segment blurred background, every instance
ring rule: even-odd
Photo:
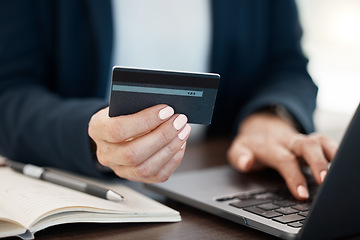
[[[308,70],[319,88],[318,100],[317,104],[318,108],[315,115],[315,120],[317,128],[320,132],[324,132],[330,135],[339,141],[346,126],[360,101],[360,0],[296,0],[299,8],[300,18],[304,33],[302,41],[303,49],[309,60]]]

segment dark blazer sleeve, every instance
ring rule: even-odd
[[[45,37],[39,26],[45,22],[40,22],[41,9],[42,5],[37,1],[18,1],[0,1],[0,8],[0,135],[0,154],[10,159],[23,162],[31,163],[42,166],[51,166],[96,176],[102,175],[97,171],[91,152],[87,128],[90,117],[97,111],[108,104],[105,100],[97,98],[87,98],[65,97],[53,90],[59,73],[51,70],[52,62]],[[77,87],[74,82],[73,87]]]
[[[312,117],[315,107],[317,92],[317,87],[312,80],[307,71],[307,65],[308,61],[304,55],[300,46],[300,41],[302,33],[299,22],[295,0],[270,1],[256,0],[241,1],[231,0],[225,1],[213,0],[214,33],[211,67],[211,71],[220,73],[221,79],[213,119],[208,132],[210,136],[214,136],[226,134],[236,134],[240,122],[250,114],[263,108],[274,105],[283,106],[295,119],[303,132],[309,133],[315,130]]]
[[[262,84],[259,84],[253,95],[245,105],[239,114],[238,121],[253,112],[265,106],[276,105],[283,106],[294,118],[300,126],[302,133],[309,133],[314,131],[313,114],[316,104],[317,88],[307,71],[307,65],[308,61],[303,54],[300,43],[302,33],[297,12],[296,6],[294,1],[274,1],[269,6],[269,42],[267,62],[262,72],[261,76],[263,80]]]

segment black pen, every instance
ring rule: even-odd
[[[94,185],[72,178],[65,176],[55,172],[49,171],[43,168],[34,165],[28,164],[18,163],[20,162],[7,161],[7,165],[14,170],[23,174],[27,176],[39,179],[59,185],[63,186],[85,193],[105,199],[115,201],[123,201],[124,197],[118,194],[111,190],[104,188],[100,186]]]

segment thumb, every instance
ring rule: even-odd
[[[234,142],[229,150],[227,154],[230,164],[236,169],[237,169],[242,172],[248,172],[253,169],[255,161],[255,158],[253,152],[245,145],[239,141],[234,141]]]

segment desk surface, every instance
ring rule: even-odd
[[[129,182],[129,186],[163,203],[168,206],[177,210],[181,213],[182,221],[177,223],[136,223],[126,224],[122,223],[116,224],[94,224],[88,223],[59,225],[41,231],[35,234],[36,239],[45,239],[49,240],[59,239],[63,240],[78,239],[120,239],[124,240],[129,239],[174,239],[268,239],[278,239],[263,233],[232,222],[196,209],[186,205],[173,201],[144,189],[142,184],[138,183]],[[177,171],[184,171],[216,166],[217,165],[226,164],[226,159],[225,154],[231,141],[225,139],[209,140],[205,143],[195,143],[188,146],[184,159]]]

